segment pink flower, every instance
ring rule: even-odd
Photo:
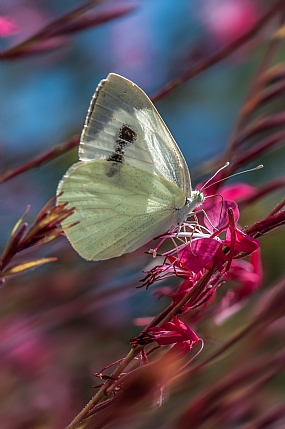
[[[238,201],[242,199],[247,198],[255,194],[256,190],[256,188],[250,185],[240,182],[238,183],[230,184],[223,187],[220,191],[225,200],[231,200]]]
[[[32,321],[27,318],[21,317],[14,317],[14,319],[10,318],[6,319],[0,326],[2,355],[8,364],[22,372],[27,374],[39,372],[44,366],[51,364],[52,356],[52,351],[47,339],[33,323]]]
[[[243,256],[245,256],[245,254],[249,254],[256,250],[260,245],[258,241],[250,237],[243,232],[237,228],[235,228],[235,248],[234,246],[235,253],[238,253],[243,252]],[[226,235],[226,240],[223,241],[224,244],[230,246],[232,239],[232,238],[228,229]]]
[[[199,209],[202,208],[208,213],[208,210],[212,208],[215,203],[219,202],[224,205],[226,201],[231,202],[235,201],[236,203],[242,199],[250,197],[256,193],[256,188],[242,182],[238,182],[231,184],[227,184],[219,188],[219,183],[215,183],[212,185],[208,185],[206,189],[202,189],[204,183],[198,184],[197,189],[201,189],[206,196],[206,198],[202,206],[199,206]],[[217,180],[222,177],[223,176],[218,176]]]
[[[172,300],[172,307],[181,305],[179,311],[182,313],[209,303],[220,284],[226,279],[235,278],[243,283],[239,291],[240,297],[251,293],[250,291],[259,286],[261,269],[254,253],[250,262],[240,261],[242,257],[250,255],[259,248],[259,242],[244,233],[238,225],[239,211],[236,202],[229,199],[224,199],[223,195],[240,198],[251,194],[253,188],[241,185],[237,187],[230,186],[222,188],[221,194],[216,196],[216,202],[209,197],[204,204],[208,207],[206,212],[198,212],[193,221],[185,221],[180,230],[176,229],[161,238],[163,239],[152,253],[158,254],[158,250],[164,241],[170,237],[176,242],[176,246],[161,255],[165,257],[164,263],[151,269],[142,281],[144,286],[149,287],[152,283],[175,276],[185,280],[175,293],[171,293],[170,287],[158,293],[162,296],[168,295]],[[208,279],[208,283],[203,284],[203,278],[206,273],[210,273],[211,269],[213,273]],[[235,298],[231,298],[231,302],[238,299],[238,292]],[[196,287],[201,279],[202,286]],[[247,271],[242,268],[247,267]],[[257,269],[259,265],[259,273]]]
[[[219,241],[213,238],[204,238],[194,241],[191,245],[187,245],[182,248],[178,253],[178,258],[181,263],[185,267],[192,271],[196,274],[203,270],[213,259],[221,244]]]
[[[160,327],[154,327],[149,329],[151,333],[154,341],[156,341],[158,345],[162,346],[167,345],[174,344],[174,346],[163,356],[168,358],[171,357],[177,359],[179,359],[189,353],[192,348],[196,347],[200,339],[195,333],[195,332],[186,325],[179,319],[177,317],[173,317],[171,322],[167,322],[163,323]]]
[[[218,229],[223,230],[228,226],[229,222],[228,210],[231,209],[233,212],[234,220],[236,224],[240,216],[237,204],[233,201],[229,200],[221,200],[211,205],[206,211],[206,215],[204,217],[204,223],[206,227],[207,227],[209,231],[214,232]]]
[[[212,36],[220,43],[226,44],[240,37],[253,26],[258,16],[258,6],[254,0],[229,0],[223,1],[215,0],[207,1],[209,0],[204,0],[203,4],[203,14],[200,15]]]
[[[217,315],[215,321],[219,324],[238,311],[245,303],[247,298],[258,289],[261,284],[263,276],[261,257],[260,253],[260,249],[256,249],[249,257],[249,261],[243,260],[234,260],[229,271],[226,273],[225,278],[238,283],[238,286],[234,289],[229,290],[223,298],[220,304],[216,309]]]
[[[236,290],[235,295],[235,300],[238,301],[242,300],[247,297],[251,294],[260,286],[263,276],[262,266],[260,253],[260,249],[256,249],[249,257],[249,261],[241,260],[234,260],[230,270],[226,275],[227,279],[236,281],[240,283],[240,287]]]

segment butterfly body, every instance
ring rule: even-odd
[[[67,237],[77,252],[87,260],[99,260],[108,259],[137,249],[155,237],[181,224],[193,210],[197,206],[203,202],[204,196],[201,191],[192,191],[189,172],[183,156],[157,111],[145,93],[129,80],[111,73],[107,78],[101,82],[91,102],[81,138],[79,150],[79,162],[73,165],[65,174],[58,187],[58,204],[69,202],[70,206],[76,206],[75,213],[63,222],[63,227],[67,227],[75,222],[80,221],[77,225],[65,230]]]

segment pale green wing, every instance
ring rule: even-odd
[[[64,229],[78,220],[80,223],[70,228],[65,229],[65,233],[75,250],[83,257],[88,260],[103,260],[118,256],[124,253],[130,252],[142,246],[155,236],[166,232],[173,226],[177,226],[176,212],[175,208],[183,207],[185,203],[185,197],[182,191],[175,185],[161,177],[131,166],[105,161],[97,161],[93,162],[78,162],[69,169],[58,186],[57,194],[63,191],[63,195],[58,196],[57,204],[69,202],[68,207],[76,206],[75,213],[62,222]]]
[[[168,129],[150,99],[137,85],[125,78],[115,74],[109,74],[106,80],[101,81],[91,102],[81,138],[79,153],[80,160],[85,161],[104,159],[137,167],[162,177],[178,186],[187,198],[191,198],[191,185],[189,171],[183,156]]]

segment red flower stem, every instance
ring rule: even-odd
[[[56,158],[69,150],[73,149],[75,147],[79,144],[79,137],[77,136],[66,142],[62,143],[55,147],[37,156],[30,161],[23,164],[18,167],[9,170],[0,175],[0,183],[3,183],[29,170],[39,166]]]
[[[106,0],[91,0],[83,5],[79,6],[79,7],[55,20],[49,24],[32,36],[19,44],[5,51],[1,55],[1,59],[11,59],[18,56],[24,54],[26,50],[37,43],[52,37],[58,33],[59,28],[75,20],[80,16],[90,9],[104,2]]]
[[[171,308],[171,305],[158,316],[155,320],[161,323],[168,321],[181,312],[181,308],[183,308],[184,304],[189,303],[190,298],[194,303],[210,281],[216,270],[214,268],[205,274],[205,275],[181,300],[177,305]],[[186,372],[186,374],[196,372],[202,368],[229,348],[251,331],[262,323],[263,319],[263,313],[260,317],[256,317],[253,321],[236,334],[226,343],[200,363]],[[104,384],[98,392],[67,428],[68,429],[76,429],[79,424],[89,415],[94,411],[94,407],[103,399],[108,391],[112,387],[113,380],[110,379]],[[264,229],[272,228],[281,223],[285,223],[285,212],[282,212],[277,215],[273,216],[269,219],[257,223],[252,227],[245,231],[248,235],[255,235],[256,231],[260,233]],[[139,345],[132,348],[126,357],[111,375],[112,379],[117,379],[123,370],[127,367],[143,348],[144,347]],[[153,322],[144,331],[155,324]],[[220,278],[223,275],[219,273]]]
[[[233,210],[230,207],[228,210],[229,223],[230,239],[230,244],[228,260],[225,269],[224,267],[224,272],[225,272],[229,271],[233,258],[234,250],[236,242],[235,223]]]
[[[285,205],[285,197],[284,199],[280,201],[274,209],[268,214],[266,218],[270,217],[278,213]],[[285,182],[285,179],[284,177],[284,181]],[[284,185],[285,185],[285,183],[284,182]]]
[[[270,379],[278,374],[284,369],[285,355],[283,351],[266,360],[260,361],[245,365],[243,368],[231,372],[225,377],[221,379],[213,386],[209,386],[207,390],[198,395],[191,403],[191,408],[186,409],[186,412],[181,415],[181,420],[186,422],[190,421],[194,423],[190,427],[196,428],[201,427],[203,421],[203,409],[206,414],[208,409],[215,409],[217,403],[222,401],[229,396],[232,391],[240,390],[242,385],[247,386],[247,390],[248,397],[255,392],[260,390],[260,386]],[[191,369],[187,372],[181,372],[176,379],[175,384],[179,386],[179,380],[188,378],[192,381],[192,373]],[[249,424],[250,426],[244,425],[242,429],[268,427],[268,425],[263,426]],[[197,416],[197,409],[200,413],[196,421],[195,416],[195,412]],[[188,427],[185,425],[179,425],[175,427],[183,428]],[[282,407],[283,412],[282,415],[284,415],[284,404],[282,404],[283,408]],[[251,390],[248,390],[249,385]]]
[[[143,346],[139,345],[131,348],[130,352],[128,354],[111,375],[111,379],[106,382],[97,393],[85,407],[75,418],[66,429],[76,429],[81,422],[95,411],[94,407],[103,399],[108,391],[111,387],[114,379],[118,379],[120,375],[139,353],[143,348]],[[216,270],[214,268],[207,272],[204,276],[181,300],[175,307],[170,306],[159,315],[155,320],[161,323],[168,321],[181,312],[181,308],[191,299],[194,302],[208,285]],[[221,354],[234,344],[262,322],[263,317],[258,317],[231,338],[230,340],[200,363],[186,372],[186,374],[196,372]],[[262,222],[258,222],[253,227],[248,229],[247,233],[253,232],[254,235],[256,228],[259,233]],[[285,224],[285,211],[280,214],[275,216],[276,220],[279,216]],[[265,220],[264,223],[269,222],[272,227],[272,217],[268,220]],[[154,325],[154,321],[149,325],[145,330]],[[223,275],[219,273],[219,278]],[[262,225],[263,227],[267,225]]]
[[[265,218],[261,221],[254,223],[254,225],[250,227],[245,229],[244,232],[248,235],[255,238],[259,237],[272,230],[278,227],[278,226],[285,225],[285,210],[281,212]]]
[[[282,144],[285,139],[285,131],[281,131],[271,135],[263,140],[258,144],[255,145],[252,149],[248,150],[242,155],[238,157],[233,162],[229,167],[229,174],[236,170],[245,164],[249,163],[268,150],[272,150],[274,146]]]
[[[261,132],[277,127],[284,126],[285,122],[285,112],[282,112],[265,118],[258,118],[258,119],[251,123],[250,127],[247,128],[243,134],[239,136],[238,141],[239,148],[243,142]]]
[[[151,99],[155,102],[171,92],[171,91],[189,80],[203,71],[207,69],[228,56],[238,48],[240,47],[257,34],[260,30],[281,8],[284,4],[284,0],[279,0],[260,18],[250,30],[234,41],[206,59],[199,62],[197,64],[184,74],[172,81],[167,83],[165,86],[152,96]]]
[[[7,266],[10,261],[15,255],[17,253],[22,250],[22,245],[21,241],[26,230],[29,224],[25,223],[21,225],[13,237],[12,235],[5,249],[1,258],[1,266],[2,270],[5,266]]]
[[[114,382],[113,379],[118,379],[120,375],[124,370],[133,360],[139,353],[143,348],[143,346],[139,345],[131,348],[131,349],[126,358],[122,361],[111,375],[112,379],[108,380],[100,389],[97,393],[84,408],[75,418],[66,429],[75,429],[92,411],[97,404],[105,397],[106,393],[110,388]],[[193,293],[193,297],[198,296],[205,287],[212,275],[212,271],[208,271],[205,275],[181,300],[175,307],[170,306],[159,315],[155,320],[157,321],[159,320],[161,324],[172,319],[172,317],[180,313],[182,307],[187,303]],[[144,331],[154,325],[154,321],[152,321]]]
[[[272,60],[274,54],[280,41],[280,39],[273,36],[271,39],[270,43],[257,72],[256,77],[252,82],[252,86],[249,91],[246,102],[240,112],[233,134],[229,143],[223,159],[221,161],[221,165],[228,161],[232,159],[237,145],[238,145],[239,137],[240,134],[244,128],[253,111],[260,100],[260,93],[264,87],[265,83],[264,75],[266,71],[269,67]],[[284,1],[279,4],[280,8],[280,12],[282,12],[281,6],[284,7]]]
[[[285,70],[284,63],[280,63],[273,66],[264,73],[264,80],[266,85],[270,85],[284,79],[285,77]]]
[[[165,309],[149,323],[149,325],[142,330],[141,334],[147,333],[151,327],[157,326],[163,323],[167,317],[167,321],[168,320],[168,316],[171,311],[172,311],[173,307],[173,305],[171,304]]]
[[[262,93],[261,91],[258,97],[257,97],[253,100],[251,100],[250,105],[251,112],[252,112],[258,108],[263,106],[264,104],[277,97],[278,96],[283,94],[285,90],[285,82],[281,81],[281,82],[277,84],[272,88],[265,90]]]
[[[55,36],[59,35],[59,36],[76,32],[88,29],[105,23],[113,19],[121,17],[136,10],[139,6],[132,5],[128,6],[120,5],[109,10],[95,11],[90,13],[86,16],[79,19],[75,20],[75,22],[68,23],[60,28],[56,31]]]
[[[140,336],[146,333],[148,333],[149,329],[155,326],[159,326],[164,323],[171,320],[173,316],[177,316],[181,311],[184,305],[191,299],[194,306],[196,301],[201,294],[212,275],[214,271],[214,269],[208,271],[200,281],[196,283],[196,284],[174,307],[173,304],[170,305],[151,321],[149,325],[142,330]]]
[[[76,429],[81,422],[90,414],[93,409],[106,395],[107,390],[111,387],[114,382],[115,381],[111,379],[106,381],[106,382],[100,389],[97,393],[82,410],[66,428],[67,429]],[[126,358],[122,361],[111,375],[112,378],[118,378],[119,376],[124,370],[133,360],[144,346],[135,346],[137,347],[132,347]]]
[[[285,175],[284,177],[280,177],[275,179],[261,187],[257,189],[255,193],[252,195],[242,200],[238,203],[239,209],[246,207],[248,205],[253,203],[263,197],[281,188],[285,188]],[[284,199],[282,204],[282,202],[278,204],[278,205],[273,211],[268,214],[268,216],[270,216],[278,212],[284,206],[285,202],[285,200]]]
[[[189,304],[190,299],[194,304],[198,298],[206,287],[215,271],[215,268],[212,268],[212,269],[206,272],[206,273],[177,304],[173,307],[172,307],[167,315],[160,323],[161,324],[165,322],[169,321],[174,317],[172,316],[176,316],[181,313],[181,310],[185,304]]]
[[[278,319],[284,317],[284,304],[285,278],[282,278],[277,284],[268,291],[267,296],[260,299],[259,312],[258,314],[254,316],[250,323],[243,327],[238,331],[228,340],[205,358],[190,368],[176,376],[177,381],[181,378],[185,379],[192,374],[200,371],[207,365],[227,351],[239,341],[244,338],[248,334],[256,329],[260,330],[264,327],[268,327],[269,323],[273,322]]]
[[[178,380],[186,375],[192,374],[198,372],[227,350],[253,330],[267,323],[264,320],[264,311],[261,311],[259,315],[251,322],[234,335],[224,344],[203,360],[196,365],[176,376],[176,380]],[[102,408],[97,408],[97,404],[104,398],[107,391],[112,386],[113,380],[108,380],[80,413],[76,417],[70,425],[65,429],[76,429],[83,420],[101,409]],[[144,346],[137,346],[132,348],[126,357],[116,369],[111,376],[113,378],[118,378],[121,373],[131,362],[143,347]],[[208,282],[212,274],[210,271],[197,284],[197,290],[198,295]],[[187,298],[185,297],[173,309],[168,315],[171,319],[177,312],[174,313],[174,309],[180,308],[186,302],[190,299],[190,293],[192,290],[187,294]],[[108,399],[102,403],[103,408],[106,401],[109,401],[108,405],[112,402]]]
[[[213,272],[210,269],[199,282],[197,282],[195,286],[174,306],[171,304],[156,317],[150,323],[146,328],[144,328],[141,334],[146,333],[150,330],[149,329],[155,326],[159,326],[164,323],[171,320],[173,316],[178,315],[183,307],[190,299],[194,302],[199,296],[203,290],[205,286],[211,277]]]

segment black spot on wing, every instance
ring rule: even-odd
[[[127,125],[123,125],[119,131],[118,137],[120,138],[117,140],[122,140],[129,143],[133,143],[136,140],[137,136],[136,132],[130,128],[131,127]]]
[[[114,152],[107,158],[107,161],[111,161],[113,165],[113,163],[122,163],[124,162],[124,158],[125,152],[126,147],[135,142],[137,138],[137,134],[136,133],[130,126],[131,125],[124,124],[120,129],[118,133],[118,137],[115,144],[114,148]],[[111,167],[108,173],[106,174],[110,177],[117,173],[118,169],[117,166],[115,169]]]

